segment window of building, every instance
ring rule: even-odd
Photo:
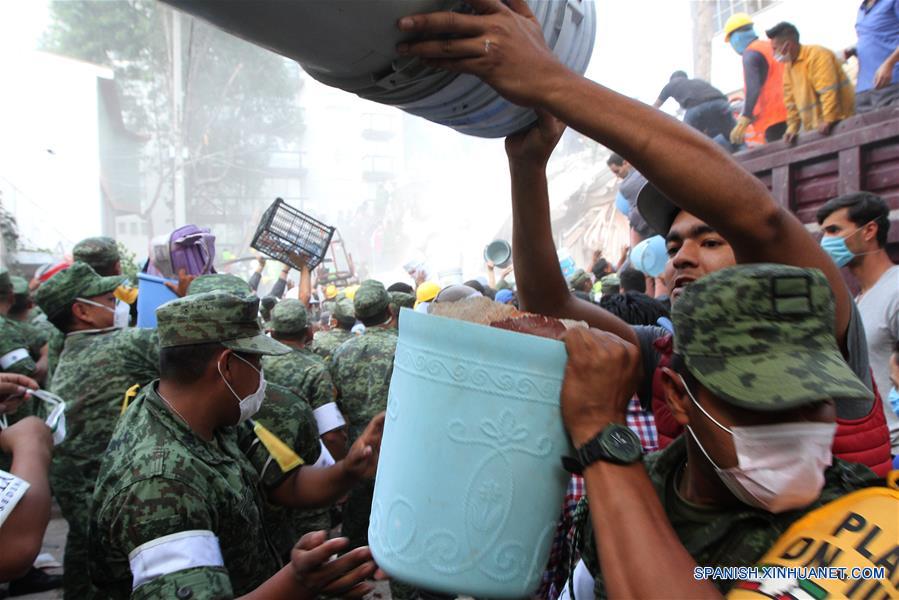
[[[743,12],[751,15],[760,11],[776,3],[777,0],[715,0],[715,28],[718,32],[722,31],[727,20],[732,14]]]

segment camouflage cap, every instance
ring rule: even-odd
[[[0,293],[7,294],[13,292],[13,285],[11,280],[11,276],[9,272],[6,268],[2,268],[4,269],[0,269]]]
[[[690,284],[672,308],[675,327],[674,351],[683,356],[690,373],[704,386],[722,400],[743,408],[760,411],[779,411],[827,399],[873,399],[872,394],[850,369],[838,348],[834,334],[835,312],[833,296],[827,280],[821,271],[774,264],[752,264],[723,269]]]
[[[297,334],[302,333],[308,328],[308,315],[305,307],[300,300],[293,298],[289,298],[280,301],[271,311],[271,317],[269,325],[270,329],[275,333],[284,334]]]
[[[100,236],[87,238],[77,243],[73,249],[73,257],[74,261],[80,261],[92,266],[99,265],[110,265],[120,260],[118,248],[115,240],[109,237]]]
[[[569,287],[572,289],[578,289],[582,287],[585,282],[589,280],[589,276],[584,269],[578,269],[568,278]]]
[[[12,285],[13,293],[17,295],[27,295],[29,292],[29,284],[28,280],[23,277],[19,276],[11,276],[10,278]]]
[[[126,278],[122,276],[114,276],[100,277],[88,264],[81,262],[75,262],[68,268],[59,272],[40,286],[35,295],[35,301],[49,318],[53,318],[70,308],[77,297],[90,298],[114,291]]]
[[[191,282],[188,289],[188,295],[192,295],[217,291],[226,292],[242,296],[253,295],[253,292],[248,283],[241,278],[231,274],[206,274],[198,277]]]
[[[390,297],[390,305],[398,314],[399,308],[414,308],[415,302],[415,296],[404,292],[394,291],[388,293]]]
[[[384,286],[381,282],[374,280],[366,280],[359,287],[355,293],[353,301],[355,314],[358,318],[363,319],[374,317],[386,311],[389,305],[390,298]]]
[[[339,320],[344,320],[355,319],[355,315],[354,302],[345,298],[334,303],[330,311],[335,318]]]
[[[187,296],[165,303],[156,310],[158,332],[160,348],[166,348],[218,342],[232,350],[254,354],[277,355],[291,352],[288,347],[265,335],[258,317],[259,298],[236,295],[226,292],[216,291]]]
[[[620,277],[616,274],[612,274],[604,276],[600,281],[602,293],[610,293],[617,288],[620,288]]]

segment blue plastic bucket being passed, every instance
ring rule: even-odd
[[[138,311],[137,326],[141,328],[157,328],[156,308],[169,301],[174,299],[178,296],[165,286],[165,282],[178,283],[175,281],[143,273],[138,273]]]
[[[369,544],[377,564],[395,579],[435,592],[494,598],[528,598],[538,587],[548,556],[569,476],[561,467],[560,457],[571,452],[561,417],[559,399],[567,353],[562,342],[415,312],[403,308],[369,528]]]

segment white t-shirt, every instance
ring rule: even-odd
[[[893,454],[899,454],[899,417],[892,410],[886,399],[891,387],[889,376],[889,362],[893,347],[899,338],[899,265],[895,265],[886,271],[875,284],[865,293],[857,298],[857,305],[861,314],[867,340],[869,360],[879,392],[881,396],[890,433]]]

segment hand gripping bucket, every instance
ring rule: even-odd
[[[566,359],[564,345],[557,341],[453,320],[403,309],[371,515],[368,541],[376,562],[394,578],[431,591],[491,598],[520,598],[530,596],[538,587],[548,556],[569,476],[561,467],[560,457],[571,452],[561,418],[559,398]]]

